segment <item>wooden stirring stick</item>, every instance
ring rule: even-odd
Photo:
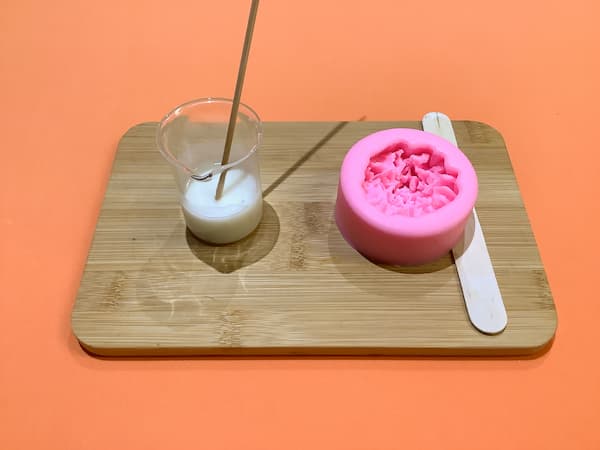
[[[258,10],[259,0],[252,0],[241,59],[237,78],[235,90],[230,116],[221,164],[222,166],[227,164],[229,160],[231,148],[236,122],[246,70],[256,16]],[[220,175],[215,196],[215,200],[219,200],[222,195],[227,171],[223,171]]]
[[[507,324],[507,315],[479,220],[474,208],[472,214],[467,223],[463,237],[452,250],[469,318],[472,324],[480,331],[487,334],[497,334],[503,331]],[[442,137],[458,146],[450,119],[444,114],[437,112],[426,113],[422,120],[423,130]]]

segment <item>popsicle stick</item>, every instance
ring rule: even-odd
[[[469,318],[472,324],[480,331],[487,334],[497,334],[503,331],[507,324],[507,315],[501,294],[476,211],[474,208],[472,214],[467,223],[463,237],[452,250]],[[445,114],[437,112],[429,112],[422,119],[423,130],[442,137],[457,146],[457,143],[450,119]]]
[[[221,164],[223,166],[229,163],[231,147],[233,139],[237,117],[249,54],[254,28],[257,13],[259,4],[259,0],[252,0],[246,31],[242,54],[238,72],[234,96],[227,131],[223,154]],[[223,171],[220,175],[215,196],[217,201],[222,195],[227,171]]]

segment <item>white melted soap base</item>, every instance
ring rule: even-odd
[[[241,239],[249,234],[256,228],[262,217],[262,196],[255,176],[243,170],[233,168],[227,171],[222,196],[216,201],[215,194],[220,176],[214,176],[210,181],[190,181],[181,202],[186,224],[190,231],[200,239],[210,243],[219,244],[231,243]]]

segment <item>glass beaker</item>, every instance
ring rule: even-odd
[[[260,222],[262,215],[262,192],[258,151],[262,138],[262,124],[256,112],[240,102],[228,164],[221,166],[223,152],[232,105],[232,100],[223,98],[204,98],[185,103],[175,108],[162,119],[157,129],[156,140],[161,153],[172,166],[179,193],[179,199],[187,227],[198,238],[211,244],[224,244],[238,241],[252,232]],[[225,177],[223,193],[217,199],[217,188],[220,177]]]

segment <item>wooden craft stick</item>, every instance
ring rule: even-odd
[[[469,318],[472,324],[480,331],[487,334],[497,334],[503,331],[507,324],[507,315],[501,294],[476,211],[473,209],[472,215],[468,220],[463,237],[452,250]],[[444,114],[437,112],[429,112],[422,119],[423,130],[442,137],[457,146],[457,142],[450,119]]]

